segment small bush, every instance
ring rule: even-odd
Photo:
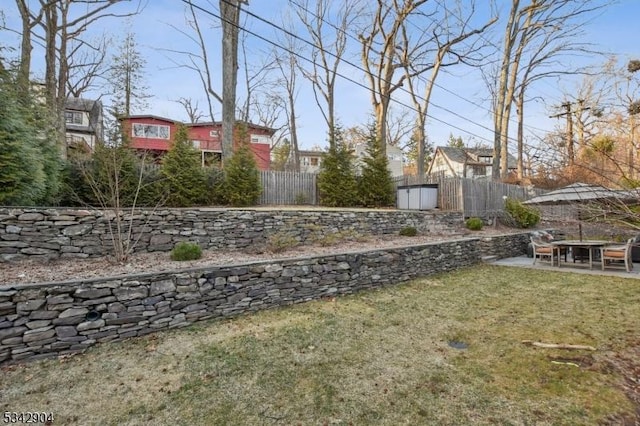
[[[295,197],[295,204],[298,205],[308,204],[307,195],[301,192],[299,193],[297,193]]]
[[[320,231],[315,232],[311,239],[314,243],[324,247],[333,246],[343,242],[363,242],[367,240],[367,237],[361,234],[354,230],[350,229],[339,231],[326,233],[326,234]]]
[[[279,253],[296,246],[300,243],[294,236],[289,234],[285,232],[277,232],[267,237],[267,246],[268,250],[274,253]]]
[[[196,260],[202,258],[202,249],[198,244],[190,242],[179,242],[173,249],[170,256],[172,260],[177,261],[181,261]]]
[[[403,236],[407,236],[412,237],[417,235],[418,233],[416,228],[411,226],[410,226],[400,229],[399,234],[399,235]]]
[[[475,217],[470,217],[465,223],[466,227],[471,230],[480,230],[483,228],[484,224],[483,220],[481,218]]]
[[[520,228],[527,228],[535,226],[540,220],[540,213],[537,209],[523,205],[520,201],[511,198],[507,198],[505,204],[505,208],[507,212],[515,221]]]

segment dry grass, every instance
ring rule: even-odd
[[[374,292],[304,304],[224,321],[202,323],[188,328],[124,342],[106,344],[75,357],[4,368],[0,381],[0,405],[4,411],[53,411],[57,424],[384,424],[484,425],[503,424],[596,424],[632,415],[635,409],[620,388],[623,378],[606,361],[612,352],[623,351],[640,327],[640,284],[638,280],[483,266]],[[541,349],[521,344],[523,340],[592,345],[599,349],[594,353]],[[447,342],[455,340],[469,344],[466,350],[452,349]]]

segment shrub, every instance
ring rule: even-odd
[[[520,201],[511,198],[507,198],[505,204],[505,208],[507,212],[515,221],[520,228],[528,228],[536,225],[540,220],[540,213],[537,209],[523,205]]]
[[[293,236],[285,232],[277,232],[270,235],[267,239],[267,246],[268,250],[274,253],[279,253],[296,246],[299,244],[299,241]]]
[[[198,244],[190,242],[180,242],[172,249],[170,256],[172,260],[177,261],[181,261],[196,260],[202,258],[202,249]]]
[[[399,235],[403,236],[407,236],[412,237],[417,235],[418,233],[416,228],[411,226],[407,226],[409,227],[404,227],[400,229],[399,234]]]
[[[375,123],[369,126],[369,134],[367,142],[366,155],[362,161],[361,177],[358,180],[358,194],[360,202],[366,207],[382,207],[393,206],[395,202],[395,190],[394,183],[388,168],[388,159],[382,148],[381,142],[376,137]]]
[[[471,230],[480,230],[483,228],[484,224],[483,220],[481,218],[475,217],[470,217],[465,223],[466,227]]]
[[[334,140],[327,152],[323,154],[320,170],[317,180],[317,183],[320,195],[320,204],[323,206],[336,207],[345,207],[354,206],[357,202],[357,192],[356,181],[351,152],[342,139],[342,132],[339,127],[334,130]]]
[[[242,207],[254,205],[258,203],[262,188],[260,181],[260,175],[253,152],[251,150],[247,135],[246,128],[242,127],[237,130],[238,140],[237,149],[231,158],[224,166],[225,177],[223,187],[224,200],[231,205],[237,207]]]
[[[167,192],[167,196],[166,205],[174,207],[189,207],[195,205],[200,205],[206,202],[207,195],[206,176],[201,164],[201,160],[199,152],[191,145],[188,135],[186,127],[182,126],[178,126],[174,139],[170,149],[162,160],[161,173],[165,180],[163,185]]]

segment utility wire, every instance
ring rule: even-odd
[[[295,0],[290,0],[288,1],[303,10],[308,14],[316,18],[329,25],[349,38],[359,43],[360,41],[353,35],[329,21],[322,18],[315,13],[311,11],[306,7]],[[491,114],[493,114],[493,112],[485,106],[471,100],[434,81],[431,83],[436,87],[462,100]],[[532,130],[547,132],[548,130],[538,128],[528,125],[523,126]],[[423,83],[427,83],[428,79],[421,75],[417,75],[417,79]],[[480,34],[478,35],[488,44],[497,49],[497,46],[486,39]],[[419,30],[421,30],[421,28],[407,17],[406,21]],[[452,112],[431,101],[429,104],[437,107],[451,113]],[[438,24],[430,15],[424,15],[436,25]],[[483,126],[471,120],[467,119],[466,120],[483,128]],[[512,118],[509,120],[514,124],[519,124]],[[493,131],[495,130],[484,127],[487,130]]]
[[[314,64],[314,61],[305,57],[301,54],[279,44],[238,24],[229,21],[223,18],[219,15],[198,5],[194,5],[191,0],[181,0],[186,4],[190,5],[204,13],[228,23],[243,31],[256,37],[276,47],[310,63]],[[257,19],[295,39],[318,49],[313,43],[292,33],[292,32],[265,19],[245,9],[242,9],[244,13]],[[442,119],[429,114],[429,118],[463,132],[486,142],[493,143],[493,141],[487,138],[455,125]],[[463,120],[479,127],[493,133],[494,129],[489,128],[482,124],[469,119],[454,111],[431,102],[430,105],[443,110]],[[323,49],[322,51],[334,57],[364,73],[367,73],[361,66],[357,65],[350,61],[339,57],[332,52]],[[343,79],[363,88],[369,92],[373,92],[371,88],[341,73],[337,72],[335,74]],[[413,106],[400,101],[396,99],[392,99],[395,103],[405,107],[417,113],[417,109]],[[408,90],[401,87],[400,90],[410,94]],[[516,142],[513,138],[507,137],[512,143]],[[221,0],[228,4],[232,4],[227,0]],[[416,96],[419,99],[424,98]]]

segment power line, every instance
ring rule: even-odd
[[[239,29],[284,51],[288,52],[294,56],[310,63],[315,64],[312,60],[298,53],[244,27],[242,25],[227,21],[219,15],[198,5],[194,5],[191,0],[181,0],[186,4],[190,5],[204,13],[229,23]],[[301,41],[315,48],[319,48],[311,42],[294,34],[288,30],[270,22],[263,18],[249,11],[242,9],[246,14],[255,18],[269,25],[293,38]],[[453,128],[478,139],[493,144],[492,140],[439,118],[429,114],[429,118]],[[495,130],[469,119],[454,111],[434,103],[429,104],[435,107],[439,108],[467,122],[477,126],[492,133]],[[371,88],[341,73],[335,72],[337,76],[362,88],[369,92],[373,92]],[[322,51],[363,72],[367,72],[362,67],[342,58],[338,58],[338,56],[332,52],[322,49]],[[420,112],[413,106],[407,104],[396,99],[390,99],[395,103],[415,112]],[[507,136],[507,141],[513,143],[517,142],[514,138]],[[402,87],[400,89],[405,92],[410,94],[411,93]],[[229,0],[223,0],[224,2],[229,3]],[[415,97],[420,98],[425,99],[420,96]]]

